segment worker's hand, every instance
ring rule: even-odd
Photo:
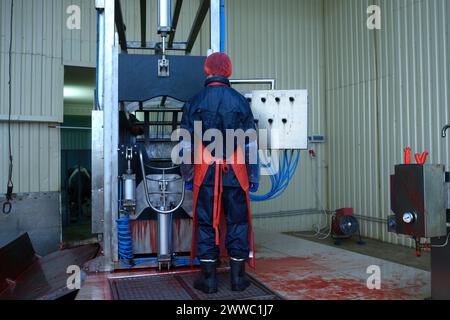
[[[250,185],[250,189],[248,190],[252,193],[256,193],[257,192],[259,188],[259,184],[257,183],[251,183]]]
[[[189,191],[193,191],[193,182],[186,182],[185,185],[185,190]]]

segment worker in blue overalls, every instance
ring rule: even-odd
[[[207,58],[204,69],[208,77],[203,90],[184,106],[181,128],[189,131],[192,138],[190,142],[184,144],[183,151],[190,154],[194,164],[185,163],[180,166],[187,189],[194,191],[194,224],[192,242],[191,261],[195,256],[200,260],[201,274],[194,284],[195,288],[206,293],[217,293],[216,267],[219,257],[224,255],[225,248],[230,257],[231,277],[231,287],[233,291],[243,291],[250,285],[245,273],[245,263],[248,262],[254,268],[254,252],[249,193],[258,191],[260,174],[258,160],[251,162],[250,159],[257,159],[257,139],[247,138],[243,146],[235,139],[226,139],[228,130],[256,131],[254,118],[247,100],[230,86],[229,78],[232,73],[232,64],[230,59],[225,53],[214,53]],[[216,150],[211,151],[206,142],[193,143],[202,139],[203,134],[212,128],[223,135],[223,145],[228,148],[219,157]],[[194,125],[201,122],[202,133],[194,132]],[[232,147],[228,149],[230,142]]]

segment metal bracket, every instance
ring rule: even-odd
[[[127,147],[126,149],[126,153],[125,157],[127,161],[129,161],[133,160],[133,147]]]
[[[169,77],[170,73],[170,63],[168,59],[163,58],[158,60],[158,77]]]

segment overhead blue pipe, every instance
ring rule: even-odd
[[[226,34],[226,15],[225,11],[224,0],[220,0],[220,52],[225,52]]]
[[[99,53],[100,35],[100,13],[97,9],[97,44],[96,63],[96,81],[95,100],[95,104],[96,104],[95,108],[96,110],[100,110],[100,106],[98,90],[99,84],[99,59],[100,51]]]

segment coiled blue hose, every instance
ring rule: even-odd
[[[271,189],[265,194],[261,195],[257,195],[251,194],[250,197],[251,201],[258,202],[273,200],[281,196],[285,191],[288,187],[291,181],[294,176],[299,164],[300,156],[300,152],[292,150],[290,151],[284,151],[282,155],[278,160],[278,170],[276,173],[273,165],[275,161],[272,154],[270,164],[265,154],[265,161],[266,165],[262,165],[269,171],[269,175],[271,182]],[[293,158],[295,153],[295,159]]]
[[[132,261],[134,257],[133,250],[133,246],[131,229],[129,216],[129,212],[125,210],[121,210],[122,208],[122,187],[123,189],[122,183],[122,179],[119,179],[119,207],[123,216],[116,220],[117,224],[118,240],[118,245],[119,259],[126,265],[130,266],[134,263]]]
[[[133,251],[133,247],[131,229],[128,214],[129,213],[123,210],[124,217],[117,219],[118,238],[118,242],[119,258],[122,260],[131,260],[134,258]]]

